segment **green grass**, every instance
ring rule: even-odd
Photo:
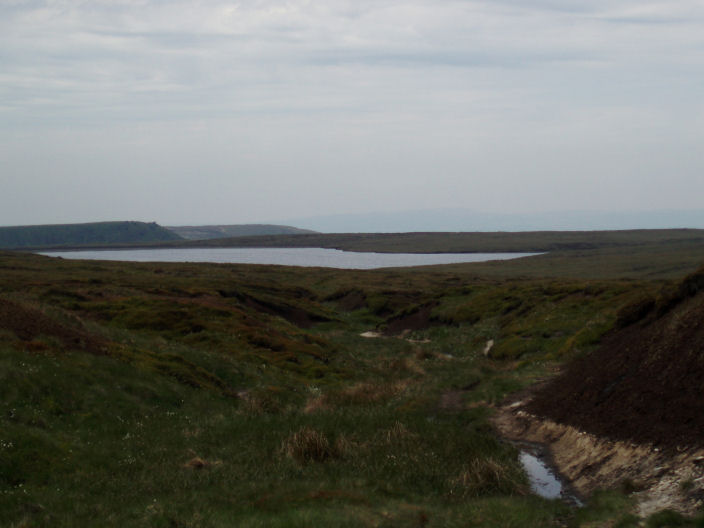
[[[0,446],[0,472],[3,476],[0,521],[6,524],[26,518],[41,526],[86,526],[95,518],[105,519],[105,525],[136,526],[170,520],[209,527],[211,518],[241,519],[290,515],[293,508],[352,504],[368,513],[398,501],[454,503],[465,498],[521,493],[526,487],[512,448],[495,440],[487,427],[484,412],[427,415],[429,401],[400,411],[402,399],[361,401],[334,399],[335,409],[306,414],[297,409],[264,409],[259,405],[249,407],[247,400],[234,400],[150,372],[110,357],[28,355],[23,351],[5,347],[1,350],[2,368],[3,431]],[[297,447],[305,456],[292,455],[287,447],[304,427],[317,432],[328,442],[330,453],[322,457],[305,457],[307,446]],[[184,466],[197,455],[207,462],[204,469],[194,469]]]
[[[490,404],[527,385],[570,357],[589,351],[617,320],[620,309],[647,294],[656,295],[662,283],[645,281],[481,278],[456,271],[390,270],[354,272],[237,265],[149,264],[66,261],[16,254],[0,254],[0,306],[19,306],[45,323],[20,336],[23,321],[0,317],[0,526],[189,526],[575,526],[598,522],[628,522],[629,502],[615,491],[578,512],[559,502],[531,496],[514,447],[498,439],[489,424]],[[432,306],[429,325],[399,336],[368,339],[359,336],[419,307]],[[98,350],[70,340],[56,328],[70,328],[74,335],[90,335],[104,346]],[[360,302],[353,310],[342,309],[339,299],[352,290]],[[482,352],[489,338],[496,344],[487,357]]]

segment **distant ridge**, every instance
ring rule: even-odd
[[[455,208],[382,212],[373,212],[362,214],[340,214],[291,219],[284,222],[326,233],[361,233],[445,232],[546,231],[578,231],[691,228],[704,228],[704,209],[694,210],[611,211],[560,211],[536,213],[488,213]]]
[[[185,239],[192,240],[202,240],[223,238],[253,236],[272,235],[307,234],[317,233],[315,231],[282,225],[260,224],[240,224],[238,225],[215,225],[193,226],[166,226],[167,229]]]
[[[0,249],[12,249],[94,245],[149,243],[180,240],[180,236],[153,222],[149,223],[133,221],[102,222],[73,224],[59,224],[20,226],[0,227]]]
[[[177,242],[168,245],[182,247],[263,247],[294,248],[325,248],[363,252],[396,253],[467,253],[528,252],[581,251],[614,248],[631,248],[656,244],[666,244],[672,248],[685,244],[693,244],[704,247],[704,230],[690,229],[657,230],[583,231],[501,232],[455,232],[451,233],[435,232],[391,233],[327,233],[238,237]]]

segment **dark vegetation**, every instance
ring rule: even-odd
[[[129,221],[105,222],[76,224],[0,227],[0,248],[8,249],[71,246],[86,246],[112,244],[135,244],[179,240],[178,235],[154,223],[149,223]]]
[[[166,226],[167,229],[182,238],[189,240],[213,239],[231,237],[271,235],[306,234],[314,233],[314,231],[296,228],[289,226],[265,224],[241,224],[237,225],[215,225],[193,226]]]
[[[650,324],[699,299],[700,278],[694,277],[674,289],[671,281],[621,278],[628,256],[602,260],[601,279],[587,278],[587,264],[574,277],[542,256],[522,260],[532,272],[516,276],[516,262],[402,270],[350,271],[238,265],[71,261],[18,253],[0,253],[0,526],[311,526],[524,526],[634,525],[627,497],[617,492],[597,494],[583,512],[530,494],[514,448],[497,438],[488,420],[492,404],[554,371],[565,361],[592,353],[609,332]],[[673,262],[655,256],[651,276],[668,276]],[[360,337],[371,330],[384,337]]]
[[[658,246],[664,248],[685,244],[704,245],[704,230],[694,229],[664,229],[660,230],[584,231],[501,232],[421,233],[365,233],[282,235],[251,237],[240,237],[195,241],[184,243],[190,247],[315,247],[341,249],[346,251],[406,253],[545,252],[625,248],[644,246]]]
[[[678,279],[697,270],[704,261],[704,243],[684,240],[605,249],[559,251],[525,258],[472,264],[471,269],[479,275],[497,278],[540,278],[546,276],[568,278],[595,279]],[[443,268],[448,271],[458,271],[463,269],[463,265],[449,265]]]

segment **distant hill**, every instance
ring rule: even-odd
[[[415,231],[430,232],[523,231],[566,231],[690,228],[704,228],[704,210],[605,211],[564,211],[508,214],[479,212],[466,209],[433,209],[405,211],[375,212],[360,214],[342,214],[291,219],[284,222],[326,233],[411,232]]]
[[[167,226],[166,228],[181,237],[190,240],[199,240],[223,238],[236,237],[270,235],[303,234],[307,234],[316,233],[314,231],[281,225],[257,224],[241,224],[239,225],[216,225],[194,226]]]
[[[504,252],[547,252],[571,250],[590,250],[612,248],[628,248],[656,244],[665,244],[673,248],[682,243],[704,246],[704,230],[690,229],[672,229],[664,230],[582,231],[504,232],[477,232],[455,233],[429,232],[403,233],[322,233],[290,235],[275,235],[227,238],[182,242],[177,244],[186,247],[278,247],[282,248],[311,247],[339,249],[348,251],[394,253],[461,253]]]
[[[9,249],[112,244],[124,244],[147,243],[180,240],[181,236],[155,223],[148,223],[132,221],[107,222],[20,226],[0,227],[0,248]]]

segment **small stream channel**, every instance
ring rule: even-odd
[[[568,485],[561,480],[557,472],[550,467],[544,447],[538,444],[523,442],[518,443],[512,442],[520,449],[519,459],[529,479],[531,490],[534,493],[546,499],[561,499],[567,503],[578,507],[582,507],[583,503],[576,494]]]

